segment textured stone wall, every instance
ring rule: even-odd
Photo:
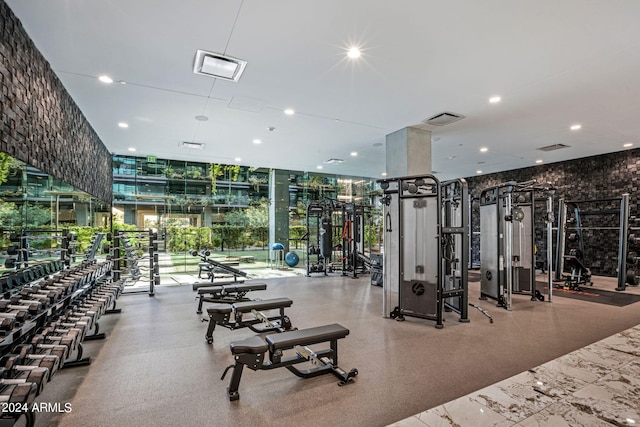
[[[483,189],[508,181],[523,182],[533,180],[540,182],[549,182],[555,186],[554,212],[557,221],[559,199],[572,200],[587,200],[613,198],[619,198],[625,193],[630,193],[630,210],[632,216],[638,215],[638,189],[640,185],[640,148],[603,155],[485,175],[467,178],[471,194],[477,199]],[[616,230],[589,230],[584,233],[585,251],[585,261],[594,274],[616,275],[619,234]],[[619,224],[618,215],[583,216],[583,226],[604,227],[615,227]],[[540,252],[546,251],[546,235],[544,220],[544,205],[541,204],[535,221],[536,243]],[[619,209],[619,203],[607,204],[581,204],[581,210]],[[479,202],[473,202],[472,225],[473,231],[479,231]],[[472,252],[474,261],[480,259],[479,235],[474,235]],[[630,244],[629,249],[640,253],[640,249]],[[632,221],[630,225],[634,227],[640,224]],[[555,231],[554,233],[554,251],[555,255]]]
[[[112,197],[112,180],[111,155],[68,93],[47,62],[27,34],[19,21],[4,1],[0,0],[0,150],[80,189],[105,202],[110,202]]]

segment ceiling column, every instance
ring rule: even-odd
[[[405,127],[386,136],[386,169],[387,177],[399,177],[426,174],[431,174],[432,170],[431,143],[431,131],[412,127]]]

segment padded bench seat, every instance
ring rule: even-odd
[[[253,291],[262,290],[266,290],[267,286],[265,283],[242,283],[238,284],[217,285],[197,288],[197,292],[199,295],[208,294],[219,294],[223,292],[226,293],[233,293]]]
[[[297,345],[311,345],[324,342],[340,339],[345,337],[349,334],[349,330],[338,324],[331,324],[323,326],[300,330],[290,331],[272,335],[266,336],[265,339],[269,345],[270,351],[273,352],[280,349],[290,349]]]
[[[254,336],[249,338],[248,338],[241,341],[231,342],[230,347],[232,354],[259,354],[267,352],[268,346],[263,339],[258,336]]]
[[[215,304],[207,308],[207,313],[210,315],[217,313],[226,314],[230,314],[232,310],[232,307],[228,304]]]
[[[252,301],[240,302],[232,304],[233,309],[238,313],[247,313],[253,310],[266,310],[290,307],[293,303],[291,299],[285,298],[275,298],[266,300]]]
[[[239,279],[237,280],[223,280],[215,282],[197,282],[192,284],[192,289],[195,291],[203,287],[221,286],[228,285],[237,284],[241,284],[245,282],[245,280],[243,279]]]

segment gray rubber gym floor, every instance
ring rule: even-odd
[[[85,353],[93,358],[92,366],[59,371],[37,402],[71,402],[70,413],[43,413],[37,415],[37,426],[324,426],[384,426],[484,387],[640,323],[640,303],[619,307],[558,297],[552,303],[532,302],[528,296],[515,296],[512,312],[496,308],[493,301],[478,301],[479,283],[470,284],[470,301],[486,309],[494,318],[493,324],[477,310],[470,308],[470,324],[458,323],[456,314],[448,313],[444,329],[436,330],[432,322],[415,319],[399,322],[382,318],[382,288],[370,286],[367,275],[361,279],[317,276],[268,279],[268,291],[255,293],[254,298],[290,297],[294,302],[288,313],[295,327],[304,328],[337,322],[350,329],[350,335],[339,341],[340,367],[346,370],[357,368],[360,372],[354,384],[338,388],[336,378],[331,374],[303,381],[284,369],[256,372],[245,369],[240,387],[240,401],[229,402],[226,393],[229,377],[219,380],[224,368],[233,362],[228,343],[253,335],[249,329],[231,330],[216,328],[214,346],[207,345],[204,336],[207,326],[195,312],[196,302],[190,286],[160,286],[154,299],[144,294],[122,296],[118,301],[123,313],[102,317],[100,328],[109,334],[106,340],[86,343]]]

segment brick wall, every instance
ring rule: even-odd
[[[630,210],[632,216],[638,215],[638,190],[640,179],[640,148],[603,155],[485,175],[467,178],[470,193],[477,199],[482,189],[509,181],[522,182],[532,180],[552,183],[557,189],[554,202],[554,213],[557,219],[558,200],[562,198],[566,200],[575,200],[616,198],[625,193],[630,193]],[[616,276],[619,233],[614,230],[590,230],[584,234],[585,250],[585,261],[594,274],[598,274]],[[584,226],[617,226],[619,223],[617,215],[604,215],[585,218]],[[541,215],[536,217],[535,226],[538,249],[543,253],[546,249],[545,228],[541,204],[539,211]],[[479,204],[475,201],[472,212],[472,231],[479,231]],[[479,235],[474,235],[472,252],[474,261],[480,259]],[[603,209],[605,205],[585,204],[580,208],[598,210]],[[628,250],[640,252],[640,248],[630,245]],[[632,221],[630,226],[640,226]],[[619,208],[619,204],[614,204],[613,208]],[[555,231],[554,233],[554,252],[555,250]]]
[[[80,189],[105,202],[110,202],[112,198],[112,180],[111,155],[44,58],[25,31],[20,22],[4,1],[0,0],[0,150]]]

